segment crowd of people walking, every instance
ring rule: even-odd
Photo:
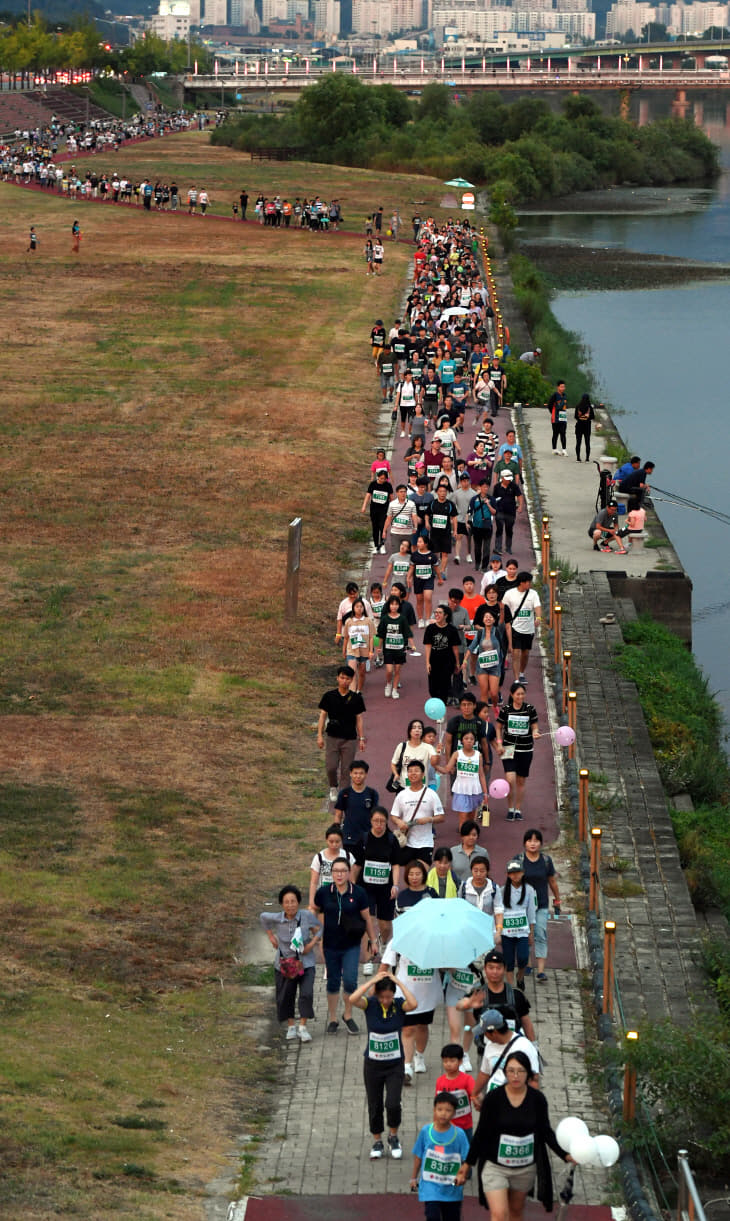
[[[538,709],[527,699],[528,669],[542,610],[531,580],[532,555],[510,556],[517,513],[524,513],[522,454],[503,406],[507,380],[490,326],[489,299],[466,222],[439,227],[420,218],[414,279],[403,314],[388,331],[379,318],[370,335],[371,354],[383,400],[394,404],[395,440],[391,459],[380,448],[364,480],[362,511],[371,519],[373,565],[387,555],[385,575],[362,590],[351,580],[333,618],[338,681],[320,698],[316,740],[324,755],[332,817],[310,867],[309,906],[302,912],[300,892],[288,885],[279,895],[280,911],[262,913],[262,923],[276,947],[277,1012],[290,1040],[308,1043],[313,1013],[310,980],[320,943],[326,972],[327,1036],[365,1034],[364,1079],[371,1136],[370,1159],[401,1158],[402,1091],[428,1070],[426,1053],[436,1010],[445,1007],[451,1041],[440,1050],[441,1071],[433,1083],[433,1113],[414,1143],[411,1188],[418,1191],[428,1220],[459,1218],[464,1182],[477,1165],[480,1197],[498,1217],[517,1221],[536,1177],[541,1200],[552,1196],[546,1149],[569,1161],[555,1139],[539,1083],[540,1064],[525,979],[546,983],[548,906],[561,907],[556,871],[538,826],[528,826],[502,877],[493,878],[486,832],[497,849],[499,833],[489,807],[489,779],[499,770],[510,796],[504,822],[523,822],[527,783],[539,731]],[[458,901],[474,906],[493,920],[494,942],[466,968],[423,965],[393,947],[398,921],[424,903]],[[401,740],[391,743],[383,793],[371,779],[367,721],[386,702],[402,698],[409,704]],[[428,696],[425,718],[413,704],[411,671],[424,666]],[[476,428],[473,445],[463,441]]]

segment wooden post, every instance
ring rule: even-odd
[[[589,911],[598,912],[599,879],[602,829],[594,826],[591,830],[590,851],[590,876],[589,899]]]
[[[613,1016],[614,977],[615,941],[616,925],[615,921],[604,921],[604,965],[602,1013]]]
[[[544,531],[542,537],[542,550],[541,559],[543,576],[548,572],[550,561],[550,543],[551,537],[549,531]]]
[[[589,770],[585,768],[579,769],[579,839],[581,843],[586,840],[588,805],[589,781]]]
[[[574,691],[568,691],[567,702],[568,723],[575,733],[577,724],[577,693]],[[575,741],[568,747],[568,758],[575,758]]]
[[[624,1122],[631,1122],[635,1119],[636,1107],[636,1071],[628,1062],[625,1067],[623,1097],[623,1116]],[[636,1042],[639,1036],[637,1031],[626,1031],[626,1041]]]
[[[559,604],[554,605],[554,663],[557,665],[560,659],[561,653],[561,630],[562,608]]]
[[[298,601],[299,572],[301,561],[301,545],[302,519],[298,516],[289,523],[286,577],[285,604],[284,617],[286,622],[293,622],[297,619]]]
[[[555,600],[558,572],[555,570],[549,570],[549,590],[550,616],[549,625],[552,629],[553,624],[552,619],[552,611]]]
[[[572,685],[572,652],[569,650],[563,650],[562,683],[562,702],[563,712],[567,711],[568,692]]]

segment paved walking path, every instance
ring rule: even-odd
[[[318,969],[312,1044],[287,1046],[276,1108],[260,1146],[255,1168],[256,1188],[244,1212],[247,1219],[298,1218],[361,1215],[358,1198],[377,1195],[377,1212],[383,1216],[422,1216],[412,1197],[394,1200],[408,1191],[411,1146],[420,1125],[430,1118],[434,1082],[441,1071],[439,1050],[449,1039],[444,1010],[438,1010],[426,1053],[427,1072],[403,1091],[404,1115],[401,1131],[404,1160],[371,1162],[365,1093],[362,1081],[363,1036],[349,1037],[341,1026],[337,1036],[325,1036],[326,1002],[323,977]],[[490,800],[491,824],[480,837],[491,858],[493,877],[502,884],[508,859],[521,848],[525,827],[539,826],[560,874],[564,916],[549,926],[548,984],[539,986],[528,976],[527,993],[545,1066],[543,1081],[554,1125],[567,1114],[582,1115],[593,1133],[610,1129],[592,1096],[584,1059],[585,1036],[581,966],[582,926],[571,913],[569,868],[555,842],[559,834],[553,740],[547,736],[538,741],[520,823],[506,823],[507,802]],[[383,790],[390,758],[411,717],[421,715],[428,696],[424,658],[410,658],[403,671],[401,700],[385,699],[382,671],[371,671],[364,694],[371,782],[391,806],[392,798]],[[609,1172],[577,1169],[574,1199],[592,1221],[602,1221],[596,1206],[612,1198]],[[538,708],[541,732],[548,733],[550,725],[540,654],[535,650],[528,666],[529,698]],[[524,568],[533,568],[535,559],[527,514],[519,517],[512,551]],[[271,962],[268,940],[251,937],[247,955],[252,961]],[[449,811],[436,842],[451,845],[458,841],[457,818]],[[450,562],[442,596],[474,566]],[[402,475],[406,442],[397,435],[394,444],[394,476]],[[382,578],[388,557],[375,555],[367,581]],[[466,1217],[477,1215],[476,1186],[468,1185]],[[475,430],[471,408],[461,448],[467,453]],[[497,416],[496,429],[502,439],[508,426],[506,411]],[[558,1192],[568,1172],[554,1159]],[[212,1203],[207,1214],[209,1221],[227,1216]],[[245,1216],[241,1202],[230,1221]],[[449,810],[446,784],[442,782],[444,805]],[[496,761],[492,776],[502,776],[501,765]],[[419,648],[423,632],[416,630],[416,644]],[[347,1197],[335,1205],[331,1197]]]

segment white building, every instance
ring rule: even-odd
[[[640,0],[619,0],[618,4],[614,3],[606,15],[606,37],[610,38],[623,35],[631,30],[638,36],[643,26],[650,22],[656,21],[656,11],[655,7]]]
[[[352,0],[352,25],[353,33],[365,36],[379,35],[386,37],[394,30],[392,8],[390,0]]]
[[[287,0],[261,0],[261,20],[262,26],[266,27],[272,22],[285,21],[287,18]]]
[[[177,39],[187,41],[189,35],[191,20],[189,0],[160,0],[158,13],[152,17],[149,27],[151,31],[167,42]]]
[[[313,22],[315,38],[331,38],[339,36],[340,26],[340,5],[339,0],[311,0],[311,18]]]
[[[227,25],[228,21],[227,0],[204,0],[205,5],[202,20],[207,25]]]

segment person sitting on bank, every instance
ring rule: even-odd
[[[625,553],[618,527],[618,510],[616,504],[609,504],[594,517],[588,531],[589,535],[593,540],[593,551],[612,552],[611,542],[615,541],[617,545],[616,550],[619,555]]]

